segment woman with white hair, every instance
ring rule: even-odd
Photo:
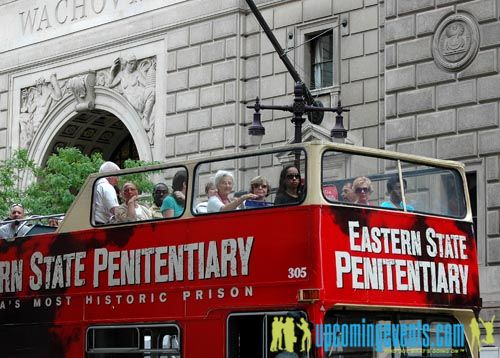
[[[215,212],[236,210],[245,200],[250,199],[256,199],[258,196],[254,194],[250,193],[245,194],[239,197],[232,200],[232,202],[229,198],[229,194],[233,191],[233,185],[234,181],[232,173],[224,170],[219,170],[216,174],[214,180],[215,185],[217,189],[217,194],[209,198],[207,208],[207,213]]]

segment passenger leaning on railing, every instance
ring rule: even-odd
[[[17,221],[24,219],[25,212],[24,211],[24,207],[20,204],[13,204],[10,208],[9,220],[15,220],[10,223],[5,224],[0,227],[0,238],[5,239],[24,236],[29,231],[29,227]]]
[[[250,182],[250,193],[257,195],[257,198],[247,200],[243,203],[245,208],[252,208],[259,207],[272,206],[273,204],[266,201],[266,197],[270,194],[271,189],[268,181],[264,177],[259,175],[259,176],[253,178]]]

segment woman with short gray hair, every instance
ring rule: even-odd
[[[207,213],[215,212],[236,210],[245,200],[250,199],[256,199],[257,195],[250,193],[245,194],[239,197],[232,200],[229,199],[229,195],[233,190],[233,186],[234,180],[233,175],[231,172],[223,170],[218,170],[214,178],[215,185],[217,189],[217,194],[209,198],[207,208]]]
[[[274,205],[266,201],[266,198],[270,193],[271,188],[267,179],[260,175],[250,180],[250,188],[249,192],[257,195],[257,199],[249,200],[245,201],[244,206],[246,208],[253,208],[264,207]]]

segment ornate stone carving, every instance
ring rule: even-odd
[[[448,71],[455,72],[461,71],[471,63],[477,54],[479,47],[479,31],[477,23],[471,15],[461,12],[459,13],[450,15],[444,18],[436,29],[433,40],[432,50],[435,62],[440,67]]]
[[[76,76],[68,80],[67,84],[67,88],[73,93],[77,102],[75,109],[78,112],[88,111],[95,108],[95,91],[94,89],[96,81],[96,71],[90,71],[84,75]]]
[[[34,86],[22,89],[21,92],[20,125],[20,143],[21,147],[26,148],[29,146],[35,134],[38,130],[42,121],[54,102],[59,101],[62,97],[63,93],[57,79],[56,74],[52,74],[48,82],[43,78],[38,79]]]
[[[104,84],[110,88],[114,89],[123,95],[136,110],[141,117],[142,125],[147,133],[150,143],[153,144],[154,132],[154,123],[153,108],[155,104],[156,58],[149,58],[138,61],[134,55],[128,55],[125,61],[121,58],[116,58],[107,75],[101,72],[97,74],[97,83],[100,85]]]

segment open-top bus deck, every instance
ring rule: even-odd
[[[152,185],[161,182],[170,184],[176,172],[184,171],[187,176],[185,210],[179,217],[99,225],[93,221],[94,189],[100,175],[90,176],[56,232],[0,241],[0,336],[2,357],[445,357],[478,357],[478,344],[474,346],[473,321],[480,308],[476,246],[463,165],[456,163],[352,146],[314,142],[229,156],[116,171],[120,183],[133,182],[142,190],[141,200],[149,206]],[[195,206],[206,199],[203,187],[221,168],[234,174],[233,192],[248,190],[251,177],[264,176],[272,186],[266,205],[241,207],[229,212],[196,213]],[[297,204],[273,205],[281,170],[288,163],[300,168],[302,191]],[[365,204],[343,198],[342,189],[361,177],[368,178],[369,200]],[[401,205],[388,208],[388,181],[397,182],[401,188]]]

